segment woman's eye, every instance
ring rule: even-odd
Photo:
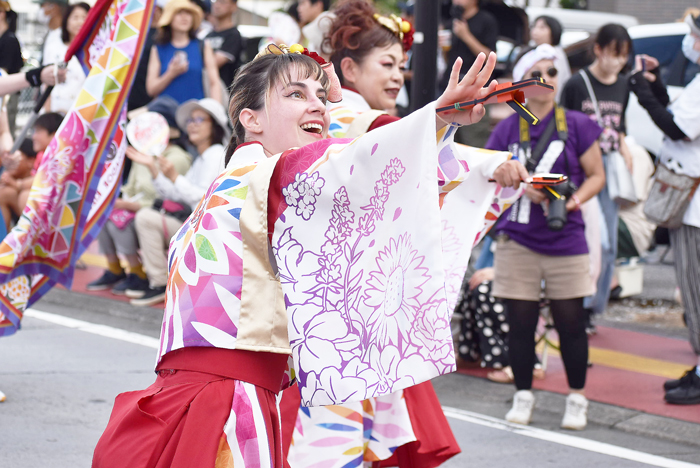
[[[325,96],[321,95],[322,96],[318,96],[318,99],[325,105],[327,102],[327,98]]]
[[[392,63],[383,63],[385,64],[381,64],[385,67],[389,69],[390,69],[394,66],[393,65]]]
[[[297,91],[292,91],[294,92],[290,93],[289,97],[298,98],[300,99],[304,97],[303,96],[301,92]]]

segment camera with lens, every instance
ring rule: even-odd
[[[577,189],[576,185],[568,180],[558,185],[547,187],[552,191],[545,189],[543,190],[549,201],[549,207],[546,220],[548,228],[552,231],[561,231],[567,223],[567,213],[566,202]]]

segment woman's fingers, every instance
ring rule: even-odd
[[[473,85],[476,81],[484,63],[486,61],[486,57],[484,53],[479,53],[476,58],[474,62],[466,74],[460,82],[459,85],[463,87]]]
[[[461,70],[462,64],[462,60],[459,56],[455,61],[451,71],[447,89],[451,89],[456,87],[459,83],[459,74]]]

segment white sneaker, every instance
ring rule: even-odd
[[[6,400],[6,396],[1,390],[0,392],[0,402],[4,402]]]
[[[519,424],[528,425],[532,418],[532,413],[535,402],[534,394],[529,390],[520,390],[515,393],[513,400],[513,407],[506,415],[505,419],[510,422]]]
[[[587,424],[587,418],[588,400],[581,394],[572,393],[567,397],[565,414],[561,424],[561,428],[573,430],[583,430]]]

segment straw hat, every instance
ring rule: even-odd
[[[193,17],[193,30],[197,30],[199,27],[203,18],[203,12],[200,7],[188,0],[169,0],[165,5],[158,24],[159,27],[164,27],[170,25],[175,14],[181,10],[185,10],[191,13]]]

